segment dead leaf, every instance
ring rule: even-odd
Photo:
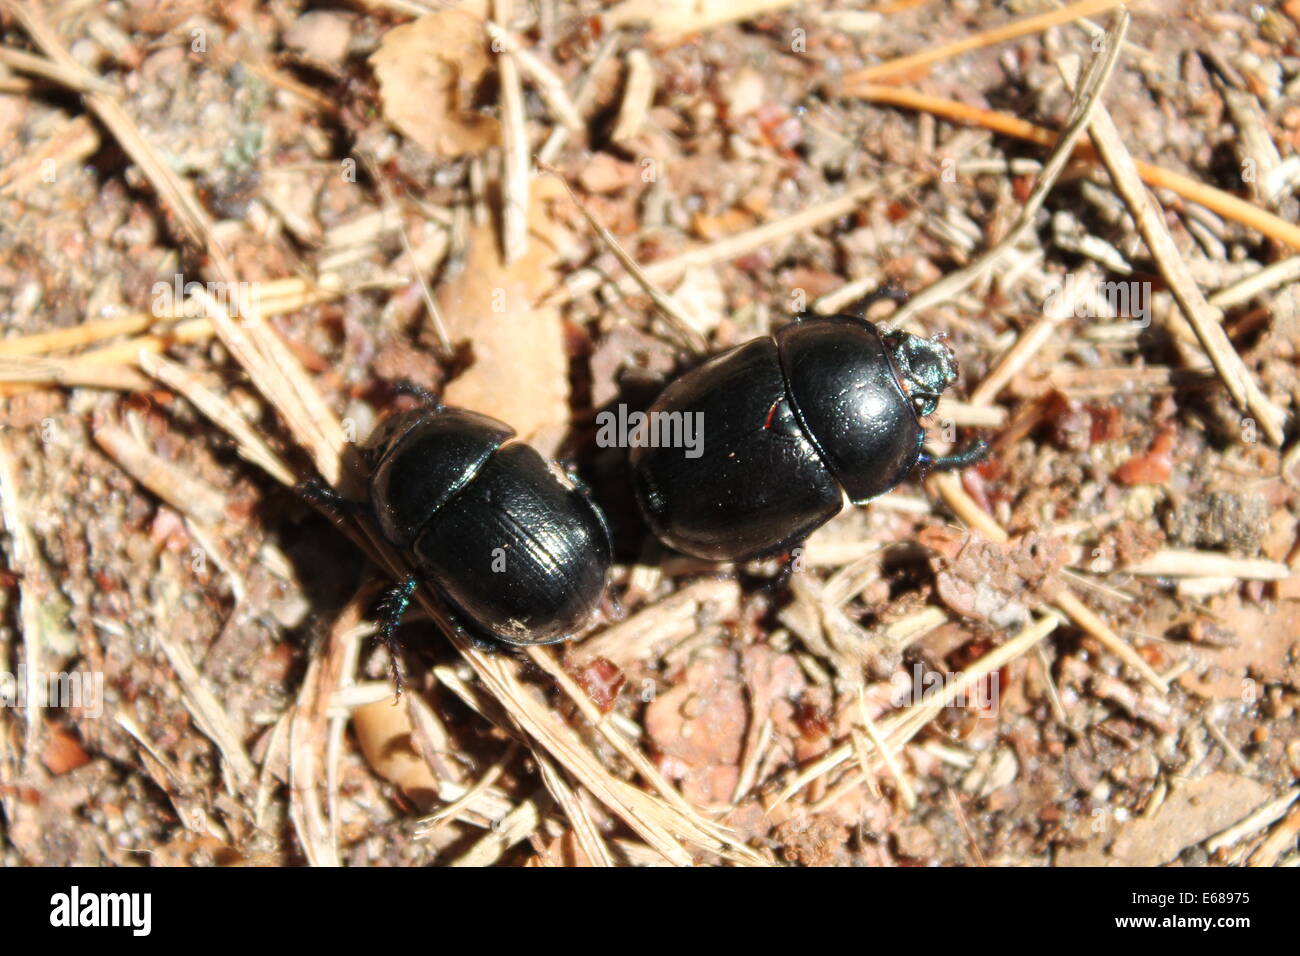
[[[546,455],[554,451],[568,426],[568,362],[559,310],[534,304],[555,286],[560,251],[571,238],[549,215],[558,185],[551,177],[539,177],[532,190],[529,221],[532,237],[525,255],[508,266],[502,260],[497,232],[491,225],[473,229],[463,270],[439,288],[439,304],[453,342],[470,342],[474,363],[445,388],[444,401],[501,419]]]
[[[458,5],[422,17],[387,32],[369,61],[378,80],[384,115],[395,128],[435,156],[446,158],[478,153],[499,141],[499,124],[495,119],[470,111],[473,90],[490,65],[483,24],[487,13],[486,0],[463,0]]]
[[[1269,790],[1252,779],[1224,772],[1218,772],[1176,788],[1152,816],[1130,819],[1112,831],[1113,839],[1105,834],[1085,847],[1065,849],[1057,853],[1056,866],[1158,866],[1174,860],[1183,849],[1197,844],[1245,817],[1272,796]]]
[[[51,774],[57,776],[85,765],[91,760],[75,735],[60,727],[50,727],[42,757],[42,761]]]
[[[420,808],[426,810],[437,801],[438,783],[428,765],[416,750],[413,739],[413,730],[405,707],[394,706],[392,701],[388,699],[356,707],[353,711],[352,719],[358,742],[366,761],[377,774],[395,784]]]
[[[1212,602],[1208,608],[1218,627],[1233,643],[1222,647],[1197,646],[1198,665],[1180,676],[1179,683],[1188,690],[1206,697],[1221,699],[1237,699],[1261,693],[1260,686],[1275,683],[1300,685],[1300,605],[1292,601],[1279,601],[1269,609],[1243,600],[1234,594]]]

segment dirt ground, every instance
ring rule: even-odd
[[[0,862],[6,865],[664,865],[1294,865],[1300,861],[1300,465],[1295,414],[1300,396],[1300,3],[1138,1],[1090,129],[1109,118],[1151,192],[1125,193],[1101,142],[1086,132],[1034,210],[1051,144],[1001,120],[1064,131],[1074,100],[1061,66],[1103,57],[1117,39],[1106,3],[1073,4],[1053,25],[1032,25],[1065,3],[688,1],[346,1],[0,3],[0,542]],[[626,450],[597,443],[597,412],[646,405],[699,341],[712,353],[772,330],[796,311],[849,312],[882,283],[918,295],[946,276],[968,279],[905,316],[913,331],[946,335],[962,375],[928,425],[935,450],[983,436],[993,450],[977,468],[912,478],[870,505],[846,508],[796,553],[733,567],[671,554],[645,530],[627,483]],[[395,706],[388,651],[370,637],[385,556],[301,499],[292,485],[315,474],[356,493],[350,448],[392,407],[402,378],[505,421],[542,451],[574,462],[609,518],[618,555],[608,601],[589,633],[554,649],[489,652],[452,643],[426,607],[403,626],[405,691]],[[564,184],[686,314],[666,320],[580,211]],[[28,694],[61,673],[82,699]],[[1029,202],[1025,234],[1000,249]]]

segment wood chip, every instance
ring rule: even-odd
[[[611,133],[611,138],[615,143],[626,146],[636,138],[652,104],[655,90],[655,79],[648,55],[641,48],[629,51],[626,58],[627,72],[623,98],[615,125]]]
[[[94,430],[94,438],[97,444],[132,477],[149,491],[178,511],[204,524],[213,525],[222,520],[226,507],[226,500],[222,492],[188,472],[182,467],[159,456],[147,448],[126,430],[115,425],[104,425]]]

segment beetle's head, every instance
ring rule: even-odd
[[[911,399],[918,416],[923,417],[933,413],[942,392],[954,383],[958,375],[958,364],[950,348],[939,338],[926,339],[903,331],[892,331],[883,336],[905,391]]]

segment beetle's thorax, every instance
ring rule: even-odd
[[[900,382],[912,401],[918,415],[922,417],[932,414],[943,391],[953,384],[958,376],[958,366],[952,351],[939,339],[928,339],[901,331],[890,331],[883,336],[885,345],[895,365]]]

